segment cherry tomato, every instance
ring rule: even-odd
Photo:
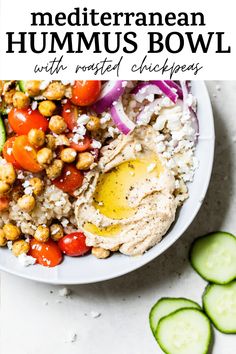
[[[76,105],[81,106],[85,106],[90,105],[96,101],[99,96],[101,89],[101,81],[97,80],[81,80],[79,81],[75,81],[75,83],[72,89],[72,96],[71,101]]]
[[[63,105],[62,110],[62,116],[64,119],[67,125],[68,129],[72,131],[77,125],[78,113],[78,107],[74,106],[68,99],[67,102]]]
[[[53,184],[58,188],[65,192],[70,193],[72,194],[76,189],[80,188],[83,182],[83,176],[82,172],[78,170],[75,166],[71,165],[65,165],[60,176],[52,181]]]
[[[85,254],[90,251],[91,247],[86,246],[86,240],[85,235],[81,232],[75,232],[64,236],[64,237],[59,240],[58,245],[63,253],[69,256],[81,256]]]
[[[35,148],[29,143],[27,135],[21,135],[17,137],[16,138],[13,145],[13,155],[16,161],[20,164],[22,168],[31,172],[39,172],[43,169],[38,163],[36,158],[37,154],[37,152]]]
[[[74,149],[79,152],[83,152],[90,149],[91,143],[91,141],[89,137],[87,136],[85,136],[83,140],[79,140],[78,143],[73,142],[72,140],[74,136],[74,134],[69,132],[68,137],[70,140],[70,147]]]
[[[13,145],[15,141],[16,137],[16,136],[9,138],[5,143],[2,151],[4,159],[8,162],[13,164],[13,165],[16,169],[20,169],[22,168],[20,164],[18,163],[14,157],[13,152]]]
[[[33,238],[30,242],[30,248],[29,255],[35,258],[36,258],[36,263],[40,264],[43,266],[50,267],[54,267],[61,263],[63,256],[62,258],[62,253],[56,242],[50,240],[46,242],[40,242],[34,239]]]
[[[23,109],[18,109],[14,108],[9,112],[8,117],[9,123],[11,127],[14,131],[16,133],[19,135],[26,135],[32,128],[43,130],[45,133],[48,128],[48,120],[37,110],[32,110],[31,108]]]
[[[9,201],[8,197],[4,196],[3,196],[1,197],[0,198],[0,212],[3,211],[7,209],[9,205]]]

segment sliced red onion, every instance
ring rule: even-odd
[[[172,102],[176,103],[176,102],[178,98],[178,94],[175,92],[173,90],[165,81],[158,80],[152,81],[154,80],[150,81],[150,84],[153,84],[157,86]]]
[[[97,101],[93,104],[91,108],[98,114],[102,113],[112,106],[113,102],[117,101],[124,92],[126,84],[126,81],[122,80],[117,80],[115,81],[109,81],[105,83],[103,87],[100,95]]]
[[[150,121],[152,116],[155,111],[156,106],[163,100],[159,98],[160,99],[156,99],[152,102],[144,107],[144,109],[139,113],[137,117],[137,121],[136,121],[138,125],[147,125]]]
[[[110,112],[112,117],[112,119],[113,121],[117,127],[122,133],[126,135],[133,131],[136,125],[135,124],[132,120],[131,121],[125,112],[124,113],[124,108],[121,99],[119,99],[119,101],[112,105]]]
[[[183,97],[183,92],[181,88],[182,87],[178,85],[175,81],[171,80],[165,80],[165,83],[170,86],[170,87],[175,89],[177,93],[179,98],[182,99]]]
[[[144,99],[148,98],[149,95],[155,94],[159,95],[162,94],[161,90],[155,85],[149,83],[151,82],[140,82],[132,91],[131,93],[134,95],[135,100],[141,103]]]

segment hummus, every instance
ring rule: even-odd
[[[97,168],[87,173],[86,178],[75,206],[75,215],[78,226],[85,233],[87,245],[112,250],[118,249],[123,253],[129,255],[140,255],[159,242],[174,220],[178,204],[174,195],[175,179],[172,173],[166,167],[157,150],[156,139],[156,131],[150,126],[136,128],[129,136],[121,135],[101,150],[101,156]]]

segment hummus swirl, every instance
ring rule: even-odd
[[[128,136],[120,136],[110,144],[102,149],[102,156],[96,169],[87,173],[83,187],[76,203],[75,214],[78,226],[85,233],[87,245],[111,250],[119,248],[119,252],[129,255],[140,255],[159,242],[168,230],[175,218],[177,202],[173,194],[175,187],[175,180],[173,174],[165,168],[156,149],[155,141],[156,133],[152,127],[140,127]]]

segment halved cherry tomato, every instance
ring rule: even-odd
[[[23,109],[18,109],[14,108],[9,112],[8,116],[8,120],[11,127],[14,131],[16,133],[19,135],[26,135],[32,129],[39,129],[44,131],[45,133],[48,128],[48,120],[37,110],[32,110],[31,108]]]
[[[73,142],[72,140],[74,135],[73,133],[70,133],[67,135],[70,141],[70,147],[74,149],[79,152],[83,152],[90,149],[91,145],[91,140],[88,136],[84,136],[84,138],[83,140],[79,140],[78,143]]]
[[[22,168],[31,172],[39,172],[43,169],[38,163],[36,158],[37,154],[37,152],[35,148],[29,143],[27,135],[21,135],[17,137],[16,138],[13,145],[13,155],[16,161],[20,164]]]
[[[72,131],[77,125],[78,113],[78,107],[77,107],[74,105],[68,100],[67,101],[62,107],[62,116],[64,119],[67,125],[68,129]]]
[[[2,197],[0,197],[0,212],[5,210],[7,209],[9,205],[9,201],[8,197],[4,196]]]
[[[40,264],[43,266],[50,267],[54,267],[61,263],[63,256],[62,258],[62,253],[56,242],[50,240],[46,242],[40,242],[34,239],[33,238],[30,242],[30,248],[29,255],[35,258],[36,258],[36,263]]]
[[[16,169],[20,169],[22,168],[20,164],[18,163],[14,157],[13,152],[13,145],[15,141],[16,137],[16,136],[9,138],[5,143],[2,151],[4,159],[8,162],[13,164],[13,165]]]
[[[53,184],[58,188],[65,192],[69,193],[73,193],[76,189],[80,188],[83,182],[84,177],[82,172],[78,170],[75,166],[71,165],[65,165],[60,176],[52,181]]]
[[[86,240],[85,235],[81,232],[75,232],[65,236],[59,240],[58,245],[63,253],[69,256],[81,256],[85,254],[91,250],[91,247],[87,246],[86,244]]]
[[[72,96],[71,101],[76,105],[81,106],[85,106],[90,105],[96,101],[99,96],[101,89],[101,81],[97,80],[82,80],[78,81],[74,81],[76,82],[72,88]]]

